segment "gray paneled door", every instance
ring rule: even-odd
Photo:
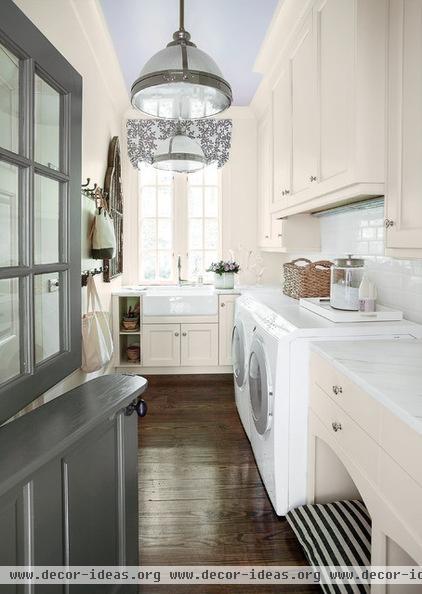
[[[80,242],[81,125],[82,78],[11,0],[2,0],[0,4],[0,421],[6,419],[79,366],[80,362]]]

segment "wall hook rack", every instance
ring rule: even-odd
[[[81,193],[85,196],[95,201],[97,207],[101,207],[101,202],[107,198],[108,193],[104,191],[101,187],[99,187],[97,183],[94,183],[92,187],[89,187],[92,179],[88,177],[86,183],[81,185]]]
[[[109,267],[105,266],[104,267],[94,268],[94,269],[82,271],[81,276],[81,286],[84,287],[88,284],[87,283],[89,276],[94,276],[100,274],[107,271]]]

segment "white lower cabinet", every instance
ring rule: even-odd
[[[218,365],[218,323],[202,324],[181,324],[181,366],[214,366]]]
[[[142,363],[144,367],[173,367],[180,366],[181,357],[180,328],[180,324],[144,324],[142,328],[142,344],[143,348]]]
[[[232,365],[232,360],[231,349],[234,320],[235,303],[237,296],[235,295],[219,295],[219,366],[227,366]]]

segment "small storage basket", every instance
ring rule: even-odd
[[[284,275],[283,293],[291,297],[297,299],[303,298],[322,297],[329,297],[330,293],[330,269],[333,264],[332,262],[324,260],[313,262],[305,258],[299,258],[283,265]]]

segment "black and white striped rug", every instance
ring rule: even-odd
[[[304,505],[290,511],[287,515],[287,519],[303,548],[310,564],[314,567],[323,566],[370,566],[371,538],[371,519],[365,506],[361,501],[353,500],[351,501],[341,501],[325,504]],[[368,594],[371,586],[362,584],[320,584],[326,594]]]

